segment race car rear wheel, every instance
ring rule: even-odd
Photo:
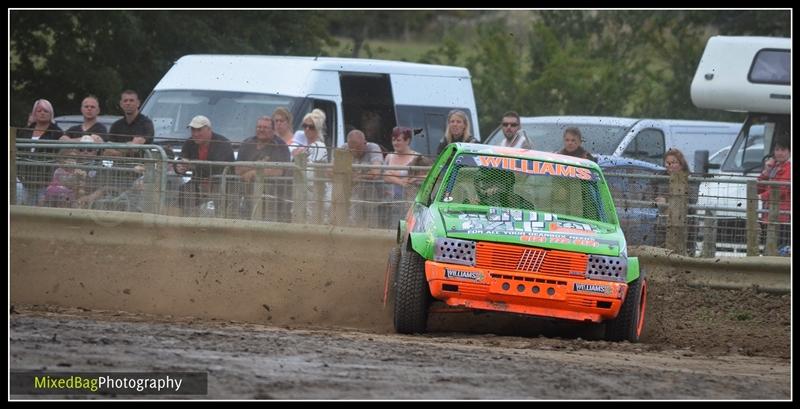
[[[400,265],[396,275],[395,286],[394,328],[397,332],[406,334],[417,333],[424,333],[427,327],[428,309],[431,297],[424,271],[424,259],[418,254],[409,248],[401,254]]]
[[[605,338],[609,341],[622,341],[627,340],[631,342],[638,342],[643,331],[645,316],[647,296],[647,283],[642,272],[639,278],[629,283],[628,292],[618,315],[615,319],[610,320],[606,322],[606,331]]]

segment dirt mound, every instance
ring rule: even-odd
[[[642,341],[646,343],[660,343],[712,353],[732,353],[789,358],[791,327],[790,314],[791,294],[780,295],[760,292],[752,288],[740,290],[711,289],[704,287],[692,287],[653,281],[650,286],[650,301],[647,327]]]
[[[597,342],[602,336],[602,327],[498,313],[450,312],[441,304],[433,304],[428,330],[434,333],[470,333],[478,336],[493,335],[526,337],[538,345],[560,349],[596,349],[625,351],[631,348],[648,351],[681,350],[710,355],[729,355],[762,356],[786,359],[790,358],[790,295],[777,295],[749,289],[741,290],[712,289],[667,283],[651,280],[647,318],[644,333],[639,344]],[[366,332],[391,333],[391,311],[384,310],[373,294],[337,293],[336,286],[332,285],[333,289],[325,296],[347,296],[346,302],[357,304],[372,304],[374,308],[364,310],[362,315],[349,317],[349,322],[365,319],[358,325],[347,325]],[[321,299],[307,301],[293,306],[291,316],[263,320],[268,324],[298,328],[322,328],[336,326],[328,324],[324,320],[341,322],[344,318],[328,316],[329,307],[321,307]],[[90,313],[103,319],[150,322],[190,322],[198,320],[192,317],[126,313],[98,310]],[[90,310],[48,306],[17,305],[17,310],[61,313],[68,312],[84,314]],[[559,339],[573,339],[568,343],[561,343]],[[279,313],[281,309],[273,309],[272,313]]]
[[[753,288],[738,290],[716,289],[664,282],[650,279],[649,284],[648,306],[645,326],[640,345],[650,350],[669,349],[687,349],[701,353],[755,355],[789,359],[791,326],[790,321],[790,294],[782,295],[760,292]],[[448,331],[505,335],[580,338],[587,340],[601,339],[604,330],[598,325],[588,325],[497,313],[450,312],[431,315],[429,329],[435,331]],[[444,308],[437,304],[434,309]],[[606,342],[602,348],[610,347]]]

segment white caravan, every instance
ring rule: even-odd
[[[293,128],[298,131],[303,115],[318,107],[327,115],[325,143],[329,147],[343,146],[348,129],[355,128],[363,130],[369,139],[391,152],[391,131],[394,126],[413,127],[417,133],[412,140],[411,148],[423,154],[434,154],[444,134],[447,113],[455,108],[465,111],[471,120],[471,131],[479,139],[476,108],[470,74],[467,68],[365,59],[240,55],[188,55],[179,59],[158,83],[143,105],[142,112],[154,121],[156,142],[175,140],[177,145],[189,136],[186,126],[194,115],[205,115],[211,119],[213,130],[236,143],[254,135],[257,117],[271,114],[279,105],[288,108],[293,115]]]
[[[791,90],[791,38],[714,36],[709,39],[691,85],[691,99],[697,107],[749,113],[738,136],[721,164],[720,173],[724,177],[755,177],[761,172],[764,160],[771,153],[776,139],[788,140],[790,134]],[[723,233],[734,233],[739,238],[734,242],[743,242],[745,235],[735,233],[744,229],[745,213],[733,210],[745,209],[746,185],[739,183],[727,183],[723,182],[704,182],[700,187],[699,205],[718,209],[715,214],[721,217],[718,222],[723,237],[733,237]]]

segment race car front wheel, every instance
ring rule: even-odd
[[[418,333],[424,333],[427,327],[428,309],[431,297],[424,271],[424,259],[411,249],[404,250],[400,259],[400,265],[396,275],[395,284],[395,291],[394,325],[396,332],[405,334]]]
[[[627,295],[617,317],[606,322],[606,331],[605,338],[609,341],[622,341],[627,340],[631,342],[638,342],[644,329],[644,324],[647,296],[647,283],[642,272],[639,278],[629,284]]]
[[[394,299],[395,295],[395,279],[399,266],[401,254],[401,251],[399,247],[395,246],[390,250],[386,266],[383,296],[383,305],[384,309],[389,308],[393,310]]]

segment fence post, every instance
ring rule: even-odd
[[[236,167],[231,165],[226,167],[222,174],[222,179],[220,185],[221,199],[223,203],[224,217],[229,219],[240,218],[240,210],[241,198],[246,195],[245,183],[240,179],[236,173]],[[244,197],[245,200],[250,200],[250,197]]]
[[[253,200],[253,206],[250,218],[251,220],[255,220],[258,215],[258,220],[264,220],[264,185],[265,181],[264,174],[264,168],[262,167],[255,168],[256,172],[253,188],[253,196],[251,200]]]
[[[332,213],[333,217],[332,224],[340,226],[347,225],[349,221],[350,200],[352,192],[352,162],[353,158],[351,152],[345,149],[334,149],[333,176],[332,199]]]
[[[307,194],[308,190],[306,178],[306,174],[308,157],[305,152],[300,152],[294,159],[295,167],[293,171],[293,195],[292,218],[293,223],[306,223],[307,201]]]
[[[778,230],[778,224],[780,208],[780,191],[779,186],[773,186],[770,188],[769,203],[769,212],[767,216],[765,251],[765,255],[770,256],[777,256]]]
[[[158,190],[160,190],[160,183],[156,182],[160,179],[157,172],[156,162],[148,161],[145,165],[143,185],[145,189],[143,193],[144,197],[142,205],[142,211],[148,213],[161,214],[160,204],[161,203]],[[148,151],[146,156],[148,159],[152,159],[152,153]]]
[[[710,258],[715,257],[716,251],[717,231],[717,220],[714,211],[710,210],[706,210],[703,225],[703,240],[702,257]]]
[[[688,229],[687,224],[688,202],[688,173],[683,172],[671,174],[669,184],[670,195],[667,199],[668,209],[666,247],[681,255],[686,255],[686,245]]]
[[[17,204],[16,191],[17,191],[16,176],[16,155],[17,153],[15,140],[16,138],[16,128],[10,126],[9,131],[9,164],[10,170],[9,174],[10,186],[10,204],[15,205]]]
[[[312,167],[313,183],[312,181],[313,191],[313,200],[311,216],[311,223],[320,225],[325,224],[325,217],[326,183],[324,179],[324,168]]]
[[[757,181],[753,180],[747,181],[746,194],[746,236],[747,256],[759,256],[759,231],[758,218],[759,220],[758,206]]]

